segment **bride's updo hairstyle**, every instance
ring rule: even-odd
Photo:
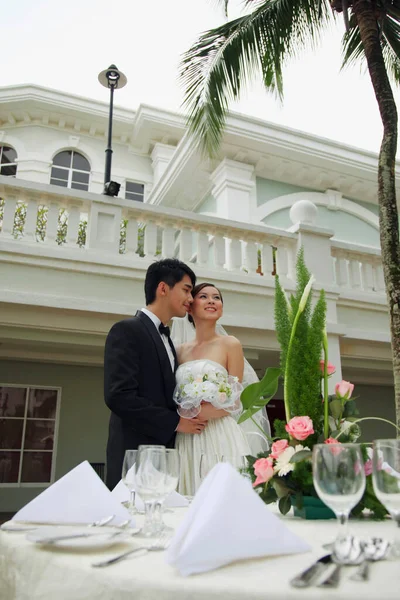
[[[196,285],[193,289],[191,295],[192,293],[193,300],[204,288],[208,287],[212,287],[215,288],[218,292],[220,296],[222,304],[223,304],[223,298],[220,290],[214,284],[206,282],[204,282]],[[193,319],[191,315],[189,313],[188,318],[189,322],[195,327],[195,324]]]

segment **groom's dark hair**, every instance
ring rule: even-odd
[[[196,276],[192,269],[178,259],[167,258],[155,262],[150,265],[147,271],[144,286],[146,305],[152,304],[156,299],[156,291],[160,282],[164,282],[171,288],[181,281],[185,275],[188,275],[194,288],[196,281]]]

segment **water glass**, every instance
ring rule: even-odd
[[[165,447],[139,447],[135,467],[135,481],[136,491],[140,496],[144,503],[145,507],[145,522],[140,534],[147,537],[156,536],[159,532],[157,522],[154,518],[154,511],[156,502],[165,497],[165,491],[167,487],[167,480],[166,451]]]
[[[122,473],[122,479],[124,483],[129,490],[130,494],[130,499],[128,509],[131,515],[136,513],[135,504],[135,466],[137,454],[138,450],[126,450],[123,462]]]
[[[200,458],[199,467],[199,477],[201,483],[205,479],[209,472],[213,469],[216,464],[220,462],[220,456],[215,453],[203,453]]]
[[[373,470],[372,477],[374,490],[377,497],[386,508],[397,525],[396,536],[391,545],[390,552],[390,557],[395,558],[400,558],[400,439],[383,439],[373,441]]]
[[[335,544],[338,548],[346,538],[348,519],[350,512],[362,498],[365,488],[365,473],[360,444],[341,444],[316,444],[313,449],[313,481],[316,492],[320,498],[335,514],[339,522],[339,526]]]
[[[179,479],[180,461],[178,451],[175,449],[165,449],[166,461],[166,477],[163,496],[160,496],[155,505],[154,519],[157,523],[158,532],[172,531],[172,528],[168,527],[163,520],[164,504],[166,499],[177,487]]]

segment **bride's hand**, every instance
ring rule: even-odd
[[[218,409],[214,407],[211,403],[206,401],[201,401],[201,408],[200,412],[198,416],[203,419],[209,420],[210,419],[219,419],[223,417],[228,415],[229,413],[222,409]]]
[[[199,415],[196,418],[188,419],[181,417],[176,430],[177,432],[193,434],[201,434],[207,424],[207,420]]]

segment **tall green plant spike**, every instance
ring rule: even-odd
[[[285,293],[280,283],[278,274],[275,278],[275,300],[274,313],[277,338],[281,348],[280,361],[282,372],[284,372],[286,361],[286,356],[290,337],[291,327],[291,319]]]

